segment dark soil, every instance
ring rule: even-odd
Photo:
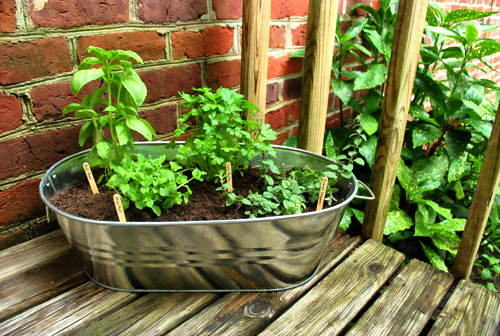
[[[148,207],[142,210],[136,209],[132,202],[125,213],[127,221],[142,222],[150,222],[218,220],[248,218],[245,214],[247,207],[225,206],[226,199],[221,196],[221,191],[215,190],[220,186],[192,180],[189,185],[193,193],[189,198],[189,203],[173,206],[168,212],[162,209],[162,214],[158,217]],[[59,209],[65,212],[76,216],[95,220],[108,221],[119,221],[114,207],[113,196],[115,192],[110,190],[104,185],[99,185],[99,194],[93,195],[86,180],[82,180],[51,198],[50,202]],[[248,190],[257,191],[262,187],[259,170],[251,169],[246,171],[244,176],[237,174],[232,178],[236,194],[240,193],[247,197]],[[316,204],[309,204],[304,212],[316,211]],[[336,200],[342,201],[336,194]]]

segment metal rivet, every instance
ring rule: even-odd
[[[56,178],[56,174],[54,174],[53,173],[52,178]]]
[[[376,273],[378,273],[382,271],[383,270],[383,266],[379,264],[373,264],[369,265],[368,269],[373,272]]]
[[[252,301],[245,306],[244,311],[244,315],[250,317],[262,317],[270,313],[271,311],[271,306],[269,302],[267,300],[258,298]]]

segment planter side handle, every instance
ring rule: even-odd
[[[363,182],[359,180],[356,182],[361,185],[369,192],[370,196],[364,196],[356,195],[353,197],[357,199],[368,200],[374,200],[375,198],[375,196],[372,190]],[[358,190],[359,192],[359,189]]]

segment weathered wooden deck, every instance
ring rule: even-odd
[[[358,237],[352,238],[339,232],[333,240],[320,272],[307,284],[288,291],[220,294],[208,293],[136,294],[105,289],[88,280],[82,272],[81,261],[67,243],[61,232],[57,231],[45,236],[0,252],[0,335],[51,335],[55,334],[88,335],[161,335],[338,335],[500,335],[500,295],[464,281],[455,284],[452,276],[415,259],[403,267],[403,255],[370,239],[362,244]]]

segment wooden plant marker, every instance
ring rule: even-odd
[[[116,211],[120,222],[126,222],[126,219],[122,204],[120,196],[118,194],[114,194],[113,197],[114,202]]]
[[[96,183],[93,176],[92,172],[88,163],[84,161],[83,166],[84,170],[89,183],[92,191],[94,195],[99,193]]]
[[[229,186],[228,190],[229,192],[233,192],[232,172],[231,163],[232,162],[226,162],[226,167],[227,183]]]
[[[318,201],[316,211],[322,210],[327,188],[328,186],[328,179],[327,177],[323,177],[321,184],[321,186]]]

